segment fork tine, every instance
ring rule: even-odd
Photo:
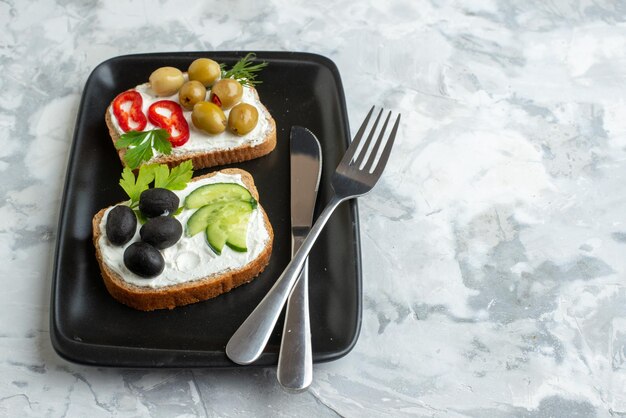
[[[383,142],[384,135],[389,121],[391,116],[391,112],[390,110],[380,131],[380,133],[374,144],[373,148],[365,165],[364,166],[364,170],[368,172],[372,171],[374,167],[374,162],[376,161],[376,157]],[[359,162],[358,166],[362,165]]]
[[[372,148],[373,141],[372,141],[379,122],[384,109],[381,109],[371,129],[366,141],[363,144],[358,154],[355,158],[354,166],[358,168],[361,166],[367,154],[368,149]]]
[[[375,106],[372,106],[366,117],[363,122],[353,140],[346,151],[340,163],[340,164],[349,164],[351,161],[355,152],[358,147],[367,126],[370,118],[374,110]]]
[[[379,177],[384,169],[386,165],[391,152],[392,147],[400,124],[401,114],[398,114],[398,116],[386,144],[384,149],[373,173],[374,176]]]

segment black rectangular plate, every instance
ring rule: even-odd
[[[290,260],[290,200],[289,133],[292,125],[305,126],[317,135],[322,145],[323,169],[316,211],[317,216],[331,195],[330,179],[349,142],[349,128],[344,95],[339,72],[331,60],[315,54],[282,52],[258,52],[257,58],[270,64],[260,75],[259,96],[277,122],[277,148],[268,156],[234,165],[252,173],[260,194],[260,200],[276,232],[271,262],[263,273],[252,282],[211,300],[169,310],[149,312],[136,311],[117,302],[108,293],[102,281],[93,246],[91,220],[97,210],[127,199],[118,184],[122,167],[109,137],[104,117],[107,106],[118,93],[146,81],[152,71],[161,66],[173,66],[184,70],[195,58],[208,57],[231,66],[246,52],[194,52],[131,55],[109,59],[94,69],[85,86],[78,115],[68,168],[59,224],[52,287],[51,316],[51,340],[58,354],[71,361],[90,365],[133,367],[236,367],[224,354],[227,341],[267,292]],[[340,206],[333,215],[310,255],[310,296],[313,355],[316,362],[334,360],[348,353],[356,343],[361,323],[361,266],[357,207],[354,200]],[[255,365],[268,366],[277,363],[283,321],[282,316],[264,352]],[[224,167],[196,171],[200,175]]]

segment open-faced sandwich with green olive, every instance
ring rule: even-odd
[[[124,169],[120,183],[130,199],[101,210],[93,217],[92,226],[96,256],[106,288],[117,301],[139,310],[148,311],[186,305],[215,297],[252,280],[264,270],[268,263],[272,252],[273,230],[268,218],[259,201],[259,196],[251,174],[239,169],[225,169],[191,179],[192,175],[191,162],[187,161],[170,170],[167,165],[145,164],[140,167],[136,176],[129,167]]]
[[[149,77],[149,81],[121,93],[114,98],[107,110],[105,116],[110,135],[124,165],[134,170],[143,164],[165,164],[172,167],[190,159],[195,169],[250,160],[270,153],[276,147],[276,124],[266,107],[261,102],[255,85],[261,82],[255,77],[267,64],[254,62],[254,54],[249,54],[229,69],[208,58],[195,59],[185,71],[172,67],[157,68]]]

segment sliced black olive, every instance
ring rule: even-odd
[[[180,200],[179,200],[178,196],[168,189],[160,188],[150,188],[141,193],[139,201],[139,209],[145,216],[150,218],[153,217],[173,214],[178,208]]]
[[[141,227],[140,232],[141,239],[145,242],[150,244],[158,249],[164,249],[173,246],[179,240],[182,235],[183,229],[181,224],[176,218],[164,216],[158,216],[150,219]]]
[[[143,242],[135,242],[128,247],[124,253],[124,263],[129,270],[141,277],[150,278],[157,276],[163,272],[165,265],[164,259],[160,252],[150,244]]]
[[[120,246],[125,244],[130,241],[136,232],[137,222],[137,218],[134,212],[128,206],[118,205],[109,211],[106,222],[106,236],[113,245]]]

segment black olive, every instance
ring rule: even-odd
[[[113,245],[120,246],[125,244],[130,241],[136,232],[137,220],[135,213],[128,206],[118,205],[109,211],[106,223],[106,234],[109,240]]]
[[[139,209],[148,218],[164,215],[170,215],[177,211],[180,201],[178,196],[168,189],[160,188],[150,188],[141,193],[139,201]]]
[[[181,223],[176,219],[172,217],[162,216],[149,219],[140,229],[140,235],[142,240],[158,249],[164,249],[173,246],[179,240],[182,235],[183,229]]]
[[[165,263],[164,258],[158,250],[149,244],[144,242],[135,242],[128,247],[124,253],[124,263],[130,271],[142,277],[149,278],[157,276],[164,271]]]

